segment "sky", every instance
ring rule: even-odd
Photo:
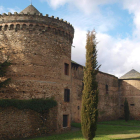
[[[72,60],[84,66],[86,60],[85,56],[86,52],[85,48],[86,42],[86,35],[88,31],[92,31],[94,29],[96,32],[96,39],[98,43],[96,48],[98,52],[97,61],[100,66],[101,64],[100,71],[114,75],[118,77],[123,75],[132,69],[134,69],[140,73],[140,0],[32,0],[32,3],[43,15],[48,14],[52,16],[61,18],[71,23],[75,30],[73,42],[72,52],[71,56]],[[12,13],[21,11],[31,4],[31,0],[0,0],[0,14],[5,13],[11,12]]]

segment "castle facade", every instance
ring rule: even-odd
[[[36,98],[46,98],[54,97],[58,104],[55,108],[51,109],[46,116],[42,116],[38,113],[31,110],[19,110],[13,107],[4,109],[0,107],[0,139],[8,139],[40,135],[50,133],[66,131],[70,130],[72,121],[76,122],[80,122],[80,118],[83,83],[83,66],[71,61],[71,50],[74,34],[74,29],[72,25],[62,19],[42,15],[33,5],[30,5],[19,13],[10,14],[10,13],[0,15],[0,48],[2,49],[0,57],[1,62],[5,61],[8,57],[12,64],[9,68],[7,74],[12,80],[8,87],[0,91],[0,99],[17,99],[24,100]],[[99,112],[99,121],[108,120],[115,120],[123,117],[123,106],[124,98],[127,97],[130,107],[131,118],[139,119],[140,111],[139,103],[140,95],[140,77],[128,77],[124,80],[102,72],[98,72],[97,79],[99,86],[99,102],[98,106]],[[135,74],[138,73],[133,71]]]

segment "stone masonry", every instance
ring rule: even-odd
[[[81,108],[83,84],[83,66],[80,65],[71,60],[71,47],[73,42],[74,32],[73,26],[68,22],[53,16],[49,17],[48,15],[44,16],[32,5],[30,5],[18,14],[16,11],[14,14],[9,13],[0,15],[0,47],[1,51],[0,58],[0,62],[3,62],[8,59],[12,64],[9,68],[6,77],[10,77],[12,80],[10,84],[6,88],[0,89],[0,99],[19,99],[24,100],[36,98],[41,98],[54,97],[58,104],[57,107],[53,108],[44,116],[31,110],[19,110],[13,107],[7,108],[0,108],[0,139],[7,139],[27,137],[36,135],[40,135],[48,133],[57,133],[70,130],[71,126],[71,121],[76,122],[81,122]],[[98,111],[99,109],[98,121],[116,120],[123,117],[123,107],[124,99],[127,98],[130,106],[130,114],[132,119],[140,119],[140,105],[139,101],[140,97],[140,73],[133,70],[128,74],[120,79],[112,75],[101,72],[98,73],[96,78],[98,83],[99,92],[99,96]],[[46,119],[46,121],[42,121],[42,117]]]
[[[69,102],[64,102],[64,89],[67,88],[71,91],[71,46],[73,41],[74,33],[74,28],[68,22],[58,18],[50,17],[48,15],[44,16],[36,10],[36,9],[32,4],[24,10],[19,14],[15,12],[14,14],[9,13],[0,15],[0,48],[2,49],[0,57],[1,63],[7,59],[13,64],[9,68],[7,73],[7,77],[11,77],[12,81],[6,89],[2,89],[0,93],[0,99],[26,99],[39,98],[54,97],[58,103],[57,112],[54,117],[58,116],[56,126],[57,132],[65,131],[70,129],[71,111],[71,106]],[[63,129],[63,115],[68,115],[68,122],[67,127]],[[68,74],[65,74],[65,64],[67,64],[67,68]],[[5,129],[5,127],[2,128]]]

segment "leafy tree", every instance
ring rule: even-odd
[[[129,118],[130,114],[128,102],[126,98],[125,97],[124,108],[124,115],[126,123],[128,120],[129,122]]]
[[[93,31],[87,33],[86,48],[86,65],[84,69],[84,86],[82,100],[82,105],[81,120],[82,132],[84,137],[88,140],[92,140],[95,136],[95,132],[97,128],[97,122],[98,112],[97,108],[98,102],[98,84],[96,80],[96,76],[98,72],[100,66],[98,66],[97,58],[97,54],[96,45],[97,45],[96,38],[96,33],[93,29]]]

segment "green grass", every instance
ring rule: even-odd
[[[71,125],[72,127],[81,128],[81,123],[76,123],[72,122]]]
[[[134,120],[130,120],[127,122],[124,120],[118,120],[114,121],[110,121],[98,122],[101,124],[106,124],[119,125],[125,125],[136,126],[140,126],[140,121]]]
[[[140,140],[140,127],[134,127],[132,126],[133,122],[135,125],[136,123],[135,121],[131,121],[127,123],[131,125],[131,126],[128,127],[128,126],[109,125],[107,124],[98,124],[97,128],[96,137],[95,136],[94,140]],[[76,131],[78,132],[70,132],[62,134],[58,134],[46,137],[30,139],[31,140],[85,140],[82,135],[82,132],[80,131]],[[72,123],[72,127],[73,126],[80,128],[81,125],[76,123]],[[121,122],[124,123],[123,121],[109,121],[112,122],[114,124],[118,124],[118,123],[120,124]],[[139,123],[140,125],[140,121],[138,121],[137,124]]]

